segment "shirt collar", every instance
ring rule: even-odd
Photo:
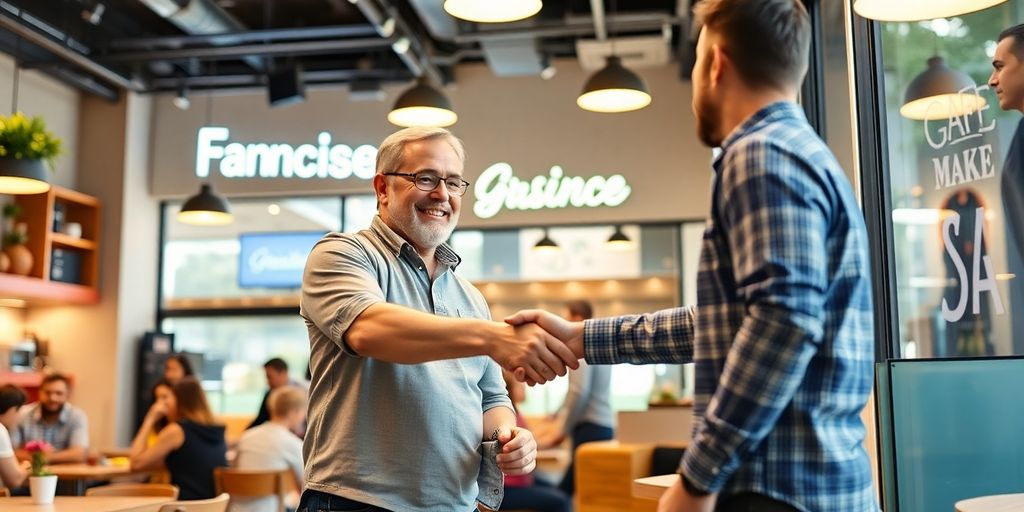
[[[732,131],[723,141],[720,147],[721,151],[715,159],[713,166],[716,172],[720,170],[721,162],[731,146],[735,144],[739,139],[764,125],[787,119],[806,119],[802,109],[798,104],[788,101],[778,101],[765,106],[749,117]]]
[[[392,229],[381,219],[379,215],[376,215],[371,223],[370,230],[379,236],[385,243],[396,255],[401,256],[404,250],[408,254],[414,254],[418,256],[413,246]],[[435,249],[435,259],[439,262],[453,269],[454,270],[461,262],[461,258],[447,243],[443,243]]]
[[[57,417],[58,423],[63,424],[67,422],[70,411],[70,404],[65,403],[62,407],[60,412]],[[32,417],[37,423],[41,423],[43,420],[43,412],[41,403],[37,403],[32,413]]]

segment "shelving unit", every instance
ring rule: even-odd
[[[86,304],[99,302],[98,285],[99,281],[98,270],[100,242],[100,203],[98,199],[69,189],[53,186],[49,191],[39,194],[15,196],[15,203],[22,207],[22,214],[16,221],[26,223],[28,239],[26,246],[33,255],[33,266],[28,276],[22,276],[0,273],[0,297],[21,299],[32,305],[48,305],[78,303]],[[71,261],[77,260],[78,278],[76,282],[65,282],[68,278],[56,279],[51,274],[54,250],[63,250],[71,253]],[[59,204],[64,210],[63,226],[73,222],[81,225],[81,237],[75,237],[54,230],[55,209]]]

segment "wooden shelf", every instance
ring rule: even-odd
[[[96,289],[88,286],[52,281],[31,277],[0,273],[0,298],[17,299],[26,301],[29,306],[42,305],[87,304],[95,304],[99,302],[99,294]]]
[[[88,251],[92,251],[96,249],[96,243],[90,240],[80,238],[76,238],[60,233],[53,232],[55,233],[51,233],[51,241],[54,247],[85,250]]]

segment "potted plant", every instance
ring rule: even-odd
[[[52,504],[56,490],[57,476],[50,473],[46,468],[46,457],[53,449],[50,444],[42,440],[31,440],[25,444],[25,450],[31,454],[30,491],[33,503],[38,504]]]
[[[20,111],[9,116],[0,116],[0,176],[11,176],[47,182],[47,173],[42,163],[48,164],[51,170],[55,169],[55,161],[62,151],[60,139],[47,130],[44,122],[41,117],[28,117]]]

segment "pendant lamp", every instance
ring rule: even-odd
[[[586,83],[580,95],[577,99],[577,104],[583,109],[595,112],[608,113],[616,113],[637,110],[645,107],[651,103],[651,96],[646,84],[640,76],[622,66],[619,56],[609,56],[605,67],[591,76]]]
[[[47,192],[51,186],[47,180],[47,170],[43,161],[36,159],[21,159],[10,156],[0,158],[0,194],[9,194],[13,195],[26,194],[36,194]],[[17,114],[17,101],[19,89],[20,65],[19,57],[20,51],[20,36],[16,42],[14,65],[15,65],[12,77],[12,100],[11,115]]]
[[[634,245],[633,241],[624,233],[621,225],[616,225],[613,233],[606,242],[608,248],[616,250],[624,250],[632,248]]]
[[[414,86],[406,90],[399,96],[387,117],[389,122],[402,127],[423,126],[445,127],[454,124],[459,118],[453,110],[450,101],[442,92],[428,84],[425,78],[421,77]]]
[[[489,23],[510,22],[530,17],[538,13],[542,7],[542,0],[445,0],[443,7],[446,12],[457,18],[472,22]]]
[[[934,56],[927,61],[927,69],[916,77],[907,88],[904,102],[899,111],[903,117],[913,120],[939,120],[974,112],[985,105],[986,100],[972,92],[959,92],[963,90],[971,90],[975,85],[972,79],[962,72],[947,67],[942,57]]]
[[[926,20],[956,16],[982,10],[1006,2],[1007,0],[866,0],[855,0],[853,6],[854,11],[861,16],[872,20],[893,22],[900,21],[904,22]]]
[[[212,226],[230,224],[233,219],[228,201],[214,192],[211,184],[203,182],[199,193],[189,198],[183,205],[177,216],[178,221],[186,224]]]
[[[542,237],[533,247],[533,251],[541,253],[553,253],[561,250],[560,246],[555,241],[549,237],[547,228],[544,228]]]

